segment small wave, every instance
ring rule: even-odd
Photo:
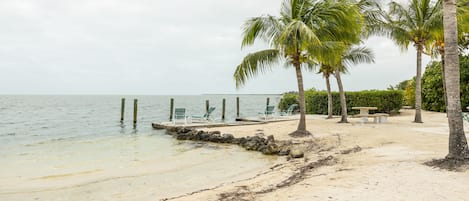
[[[91,174],[102,171],[102,169],[93,169],[95,170],[90,170],[86,171],[78,172],[67,173],[63,174],[49,175],[36,178],[34,178],[34,180],[41,179],[58,179],[66,177],[79,176],[89,174]]]
[[[41,145],[57,142],[70,140],[76,138],[74,137],[58,137],[60,138],[55,138],[47,140],[41,141],[34,143],[25,144],[22,146],[29,147],[39,145]]]

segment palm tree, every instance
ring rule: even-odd
[[[410,0],[410,4],[406,5],[400,4],[394,1],[391,2],[387,17],[388,23],[386,27],[388,33],[390,37],[402,50],[406,50],[411,42],[416,49],[417,53],[416,82],[416,87],[415,96],[416,100],[415,107],[415,117],[414,122],[419,123],[423,123],[421,113],[421,88],[422,54],[424,52],[424,48],[428,47],[431,39],[431,32],[441,27],[442,19],[441,5],[440,0],[434,3],[432,0]]]
[[[360,37],[350,37],[342,40],[346,47],[337,59],[338,63],[334,65],[333,73],[337,81],[340,96],[341,112],[341,119],[338,123],[348,123],[347,116],[347,110],[345,93],[341,77],[341,73],[346,73],[350,64],[357,64],[363,62],[368,62],[366,63],[374,62],[374,57],[370,50],[366,48],[352,48],[352,45],[361,43]],[[379,3],[375,0],[349,0],[350,5],[356,8],[359,13],[358,19],[360,19],[362,28],[353,34],[357,36],[361,36],[362,38],[366,38],[372,35],[382,33],[384,32],[382,24],[383,20],[383,12]]]
[[[286,0],[282,3],[280,17],[269,16],[271,15],[251,18],[244,25],[244,29],[242,46],[252,45],[256,39],[263,39],[268,43],[271,48],[248,54],[237,67],[234,74],[237,87],[241,86],[250,78],[269,69],[276,63],[283,60],[287,66],[291,66],[295,69],[298,87],[299,97],[300,119],[297,130],[290,134],[290,136],[297,137],[312,135],[306,129],[306,123],[305,116],[306,112],[302,72],[303,67],[314,68],[315,62],[310,58],[324,57],[328,56],[319,52],[318,49],[324,49],[322,41],[326,41],[337,36],[346,36],[350,34],[350,30],[354,31],[352,26],[357,23],[353,16],[355,10],[351,9],[345,4],[333,1],[305,0]],[[336,55],[329,55],[331,57]]]
[[[443,89],[444,95],[445,105],[447,105],[446,89],[445,76],[445,56],[444,58],[445,51],[444,34],[443,23],[440,28],[436,29],[431,32],[431,41],[432,39],[431,50],[433,50],[429,53],[432,57],[436,57],[439,55],[441,60],[442,68],[442,72],[441,70],[442,75]],[[469,30],[469,0],[460,0],[457,4],[457,16],[458,20],[464,23],[458,23],[457,27],[458,29],[458,40],[461,41],[461,49],[463,49],[463,43],[466,33],[468,32],[464,30]]]
[[[328,114],[327,119],[329,119],[333,118],[333,102],[331,89],[330,80],[330,76],[333,75],[334,71],[334,69],[332,66],[324,64],[321,64],[321,66],[319,70],[319,73],[321,73],[325,79],[328,98]]]
[[[461,113],[460,90],[460,73],[459,66],[458,43],[457,16],[456,18],[456,0],[443,0],[444,32],[446,68],[445,72],[447,91],[446,89],[447,99],[448,97],[447,113],[450,133],[449,134],[449,152],[446,158],[451,159],[469,159],[469,150],[463,127],[463,122]]]
[[[339,90],[340,95],[341,111],[341,119],[338,123],[348,123],[347,116],[347,110],[345,92],[343,88],[343,84],[340,76],[342,72],[347,72],[349,67],[352,65],[356,65],[360,63],[374,63],[374,55],[371,50],[365,47],[350,47],[341,57],[338,63],[334,69],[334,75],[336,78]]]

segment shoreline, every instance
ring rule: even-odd
[[[219,131],[221,135],[227,132],[236,138],[260,133],[264,136],[272,135],[276,140],[285,141],[292,141],[303,146],[304,158],[281,157],[280,162],[258,173],[256,177],[244,181],[218,184],[209,189],[201,189],[175,197],[162,199],[163,200],[323,200],[461,200],[467,199],[469,174],[468,170],[456,172],[429,167],[423,164],[436,158],[443,158],[447,152],[447,137],[449,132],[446,118],[444,113],[440,113],[423,111],[424,124],[411,123],[413,110],[403,110],[400,115],[389,117],[388,122],[381,124],[368,123],[362,124],[359,119],[351,118],[349,124],[337,124],[338,118],[328,120],[321,118],[309,116],[307,122],[308,130],[312,131],[314,138],[292,138],[287,135],[296,125],[296,121],[232,127],[206,128],[201,130],[208,132]]]

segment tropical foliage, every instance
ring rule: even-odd
[[[446,107],[444,97],[444,93],[442,80],[441,69],[441,62],[432,62],[427,66],[424,74],[422,78],[422,105],[423,109],[432,111],[441,112],[446,112]],[[464,112],[468,110],[464,106],[469,106],[469,83],[469,64],[469,56],[460,56],[460,74],[461,104],[463,107]]]

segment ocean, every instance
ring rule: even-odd
[[[182,141],[178,141],[165,134],[163,130],[153,130],[150,123],[169,121],[170,98],[174,98],[175,107],[185,107],[188,115],[204,114],[205,110],[205,101],[209,100],[211,106],[217,107],[213,114],[215,121],[221,121],[222,98],[226,99],[226,121],[231,122],[236,119],[236,97],[240,97],[240,117],[253,117],[264,110],[268,96],[272,105],[278,105],[281,95],[204,95],[182,96],[112,96],[58,95],[2,95],[0,99],[0,200],[136,200],[159,199],[179,195],[196,190],[210,187],[215,184],[236,179],[241,175],[253,174],[255,170],[272,164],[277,158],[265,156],[255,152],[248,152],[236,146]],[[134,129],[132,122],[133,99],[138,99],[138,123]],[[121,98],[126,98],[125,116],[123,124],[120,121]]]

